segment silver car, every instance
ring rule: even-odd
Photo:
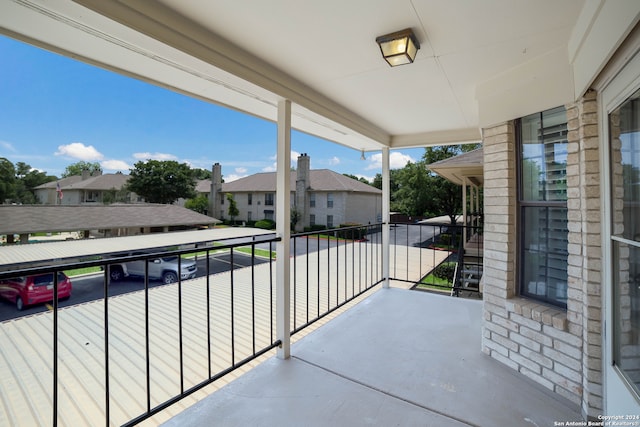
[[[178,270],[179,264],[177,256],[156,258],[148,261],[148,265],[149,279],[157,279],[161,280],[166,284],[177,282],[179,277],[183,280],[194,278],[197,271],[197,266],[195,261],[190,259],[182,259],[180,263],[180,272],[178,276]],[[144,277],[145,273],[145,260],[139,260],[116,264],[111,264],[109,274],[112,281],[117,281],[121,280],[125,277],[131,276]]]

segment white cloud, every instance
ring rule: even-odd
[[[0,141],[0,147],[4,149],[12,152],[16,152],[16,150],[13,146],[13,145],[8,142],[4,141]]]
[[[239,179],[248,176],[247,172],[248,172],[247,168],[243,167],[237,167],[234,169],[235,173],[227,175],[225,173],[223,176],[225,182],[231,182]]]
[[[340,164],[340,159],[337,157],[335,156],[329,160],[329,164],[332,165],[336,165]]]
[[[358,174],[354,174],[359,178],[364,178],[370,183],[372,183],[375,177],[376,176],[369,176]]]
[[[101,162],[101,166],[103,170],[108,171],[127,171],[133,167],[131,166],[125,162],[120,160],[106,160]]]
[[[60,155],[69,157],[77,159],[84,161],[90,161],[101,160],[104,158],[103,154],[96,150],[92,145],[86,146],[82,143],[77,142],[65,145],[60,145],[57,152],[55,152],[55,155]]]
[[[275,155],[269,157],[269,160],[273,161],[273,164],[262,168],[262,172],[275,172],[277,169],[277,154],[273,154]],[[292,150],[291,153],[291,167],[297,168],[297,159],[302,154]]]
[[[166,153],[159,153],[141,152],[139,153],[133,153],[133,157],[139,160],[156,160],[160,161],[175,160],[179,159],[175,155]]]
[[[228,175],[223,175],[224,182],[229,183],[227,182],[232,182],[241,178],[243,178],[247,176],[246,174],[242,175],[236,174],[232,174]]]
[[[413,162],[417,161],[410,156],[399,152],[390,152],[390,169],[398,169],[402,168],[409,162]],[[382,165],[382,153],[377,153],[368,157],[369,165],[364,169],[368,170],[377,169],[381,169]]]

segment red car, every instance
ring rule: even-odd
[[[25,306],[41,303],[53,301],[53,273],[44,274],[0,280],[0,297],[15,303],[18,310],[22,310]],[[58,272],[58,299],[64,299],[70,297],[72,289],[72,285],[70,280],[64,273]]]

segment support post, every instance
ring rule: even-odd
[[[382,149],[382,223],[382,274],[384,279],[383,284],[383,288],[389,288],[390,266],[390,181],[390,149],[386,147]]]
[[[290,197],[291,185],[290,181],[291,149],[291,102],[287,100],[280,100],[278,104],[277,143],[276,202],[276,233],[280,240],[276,245],[276,334],[281,343],[276,356],[281,359],[288,359],[290,355],[290,223]]]
[[[467,227],[468,223],[467,212],[467,178],[463,177],[462,193],[463,221],[463,245],[466,245],[467,239]]]

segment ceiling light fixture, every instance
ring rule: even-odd
[[[361,155],[360,160],[364,160],[362,161],[366,160],[365,153],[364,149],[361,150]]]
[[[395,66],[413,63],[420,45],[411,28],[408,28],[403,30],[389,34],[377,37],[376,40],[380,47],[381,53],[390,66]]]

